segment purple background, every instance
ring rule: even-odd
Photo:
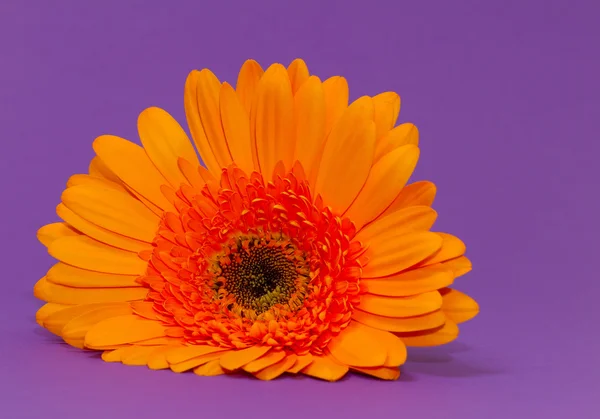
[[[592,1],[285,1],[149,1],[46,1],[2,0],[0,6],[0,114],[2,215],[0,225],[2,241],[0,380],[0,416],[8,418],[186,418],[190,417],[333,418],[421,418],[598,417],[595,403],[599,394],[598,273],[593,261],[598,259],[598,161],[599,57],[598,6]],[[415,179],[430,179],[438,184],[439,229],[462,236],[476,268],[456,285],[478,299],[483,310],[478,318],[463,326],[460,341],[446,347],[413,351],[399,382],[382,382],[353,375],[338,384],[289,378],[270,383],[225,377],[209,378],[103,363],[92,355],[63,346],[34,324],[34,312],[41,304],[32,297],[32,286],[53,262],[35,238],[36,228],[55,219],[54,210],[69,174],[85,171],[92,154],[91,141],[100,134],[110,133],[136,140],[136,114],[149,105],[163,107],[184,123],[182,89],[188,71],[209,66],[222,80],[233,81],[242,62],[253,57],[264,65],[277,61],[287,64],[295,57],[305,58],[311,71],[323,78],[342,73],[349,81],[352,98],[393,89],[403,100],[400,121],[412,121],[421,129],[422,153]]]

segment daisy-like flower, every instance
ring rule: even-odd
[[[57,262],[34,287],[35,296],[47,302],[36,314],[38,323],[74,347],[101,351],[105,361],[207,375],[244,371],[266,381],[286,373],[301,373],[334,382],[352,370],[384,379],[396,379],[406,358],[406,346],[430,346],[448,343],[458,336],[457,324],[470,319],[479,311],[473,299],[449,287],[455,279],[472,269],[462,241],[452,235],[430,231],[437,214],[431,207],[437,189],[430,181],[406,184],[419,158],[418,131],[411,123],[395,126],[400,107],[399,95],[389,92],[360,98],[348,105],[348,87],[345,78],[335,76],[324,81],[310,75],[303,60],[296,60],[287,68],[275,63],[265,71],[252,59],[242,66],[235,89],[207,70],[193,71],[186,80],[184,100],[188,126],[204,167],[184,130],[168,113],[155,107],[144,110],[137,121],[142,147],[110,134],[96,138],[89,173],[71,176],[56,211],[62,222],[42,226],[37,236]]]

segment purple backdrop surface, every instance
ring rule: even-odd
[[[597,301],[600,284],[593,262],[598,256],[598,156],[597,119],[599,106],[598,7],[593,1],[412,1],[178,1],[31,1],[3,0],[0,6],[0,111],[2,218],[2,261],[0,319],[0,416],[7,418],[242,417],[423,418],[598,417],[593,395],[598,396],[599,346]],[[263,66],[275,62],[289,63],[295,56],[305,58],[311,71],[323,78],[340,73],[349,79],[352,98],[391,90],[399,92],[403,102],[400,120],[414,122],[420,128],[423,154],[414,178],[437,182],[438,230],[453,232],[465,240],[475,270],[455,285],[480,301],[481,315],[463,327],[459,342],[446,347],[412,351],[399,382],[382,382],[354,375],[337,384],[290,378],[269,382],[225,377],[209,378],[104,363],[89,354],[60,345],[34,323],[34,311],[42,304],[31,296],[33,284],[53,262],[35,238],[36,228],[55,219],[54,210],[68,175],[85,171],[92,154],[91,141],[100,134],[110,133],[136,140],[136,114],[147,106],[161,106],[185,123],[182,98],[184,78],[191,69],[209,67],[223,80],[232,81],[245,58],[256,58]]]

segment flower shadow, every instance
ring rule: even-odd
[[[404,374],[414,379],[419,375],[427,375],[445,377],[470,377],[494,375],[506,373],[507,369],[497,361],[489,358],[485,359],[485,354],[481,353],[479,348],[476,354],[469,346],[459,342],[455,342],[444,346],[424,348],[410,348],[407,362],[403,367]],[[400,381],[404,378],[401,376]]]
[[[62,339],[47,330],[40,327],[36,327],[32,332],[41,339],[43,343],[57,345],[63,345],[68,346]]]

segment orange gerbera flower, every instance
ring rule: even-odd
[[[264,71],[251,59],[242,66],[236,88],[221,82],[208,70],[192,71],[185,85],[185,109],[192,137],[206,167],[201,166],[193,146],[181,126],[162,109],[149,108],[137,120],[142,147],[115,136],[97,137],[89,173],[71,176],[56,211],[63,222],[45,225],[37,236],[58,261],[35,286],[35,296],[47,302],[38,312],[36,321],[74,347],[103,351],[105,361],[213,375],[242,370],[266,380],[288,373],[302,373],[327,380],[339,380],[349,369],[385,379],[396,379],[406,358],[406,346],[442,345],[458,337],[458,324],[473,317],[479,309],[472,299],[448,286],[471,268],[463,243],[454,236],[429,231],[437,216],[431,207],[436,189],[429,181],[406,185],[419,157],[417,129],[411,124],[395,125],[401,102],[395,92],[360,98],[348,106],[348,85],[342,76],[321,81],[310,74],[303,60],[295,60],[287,69],[278,63]]]

